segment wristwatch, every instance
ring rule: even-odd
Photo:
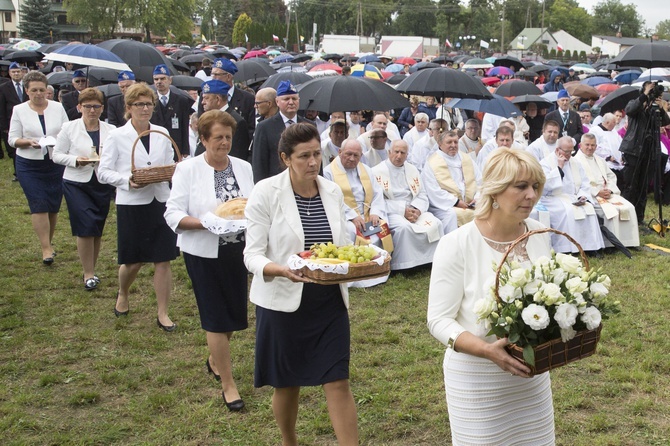
[[[447,343],[447,347],[448,349],[452,349],[455,351],[454,345],[457,339],[463,332],[464,331],[454,331],[449,337]]]

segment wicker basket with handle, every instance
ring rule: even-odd
[[[533,347],[535,354],[535,366],[529,364],[524,360],[523,348],[514,344],[509,344],[505,347],[509,353],[531,369],[531,376],[550,370],[595,354],[597,343],[599,342],[602,325],[593,330],[584,330],[578,331],[574,338],[566,343],[562,342],[560,337]],[[544,228],[536,230],[528,231],[512,242],[505,252],[497,268],[495,284],[495,296],[498,303],[503,303],[499,294],[500,274],[507,258],[514,248],[523,241],[533,235],[551,232],[565,237],[577,247],[586,270],[590,269],[589,263],[585,253],[577,241],[566,233],[552,228]]]
[[[131,180],[135,183],[141,186],[161,182],[170,181],[174,173],[176,167],[176,163],[160,166],[156,166],[141,168],[135,168],[135,150],[142,137],[153,133],[157,133],[164,136],[170,140],[173,149],[177,156],[177,163],[181,161],[182,157],[176,142],[166,133],[158,130],[147,130],[140,133],[134,141],[131,152]]]

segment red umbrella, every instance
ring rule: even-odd
[[[396,59],[395,63],[401,64],[403,65],[407,64],[410,65],[410,66],[415,64],[416,62],[416,60],[412,58],[408,57],[402,57],[397,59]]]
[[[266,51],[264,50],[257,50],[253,51],[249,51],[244,57],[244,59],[247,59],[259,57],[265,57],[266,53]]]
[[[309,71],[312,72],[318,71],[333,70],[340,74],[342,73],[342,67],[339,66],[334,64],[328,63],[322,63],[311,68]]]
[[[501,82],[501,80],[497,77],[483,77],[485,78],[481,78],[480,80],[483,84],[488,86],[492,86],[496,84]]]
[[[600,93],[602,97],[603,96],[606,95],[620,88],[620,86],[615,84],[602,84],[595,87]]]

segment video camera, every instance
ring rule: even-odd
[[[662,97],[662,96],[665,91],[664,86],[660,85],[659,81],[658,81],[651,83],[654,85],[648,95],[650,102],[654,102],[657,98]]]

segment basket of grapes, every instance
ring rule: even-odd
[[[300,270],[304,276],[317,283],[326,285],[356,281],[384,276],[389,274],[391,257],[389,253],[373,245],[353,245],[337,246],[330,242],[313,245],[310,250],[302,252],[289,258],[289,266],[293,269]]]

